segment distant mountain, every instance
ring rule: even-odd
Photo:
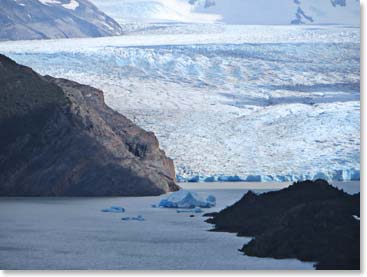
[[[173,163],[159,147],[158,141],[154,134],[141,129],[124,116],[112,110],[105,104],[103,92],[94,88],[63,79],[56,79],[49,76],[44,77],[39,75],[30,68],[18,64],[0,54],[0,196],[134,196],[157,195],[176,190],[180,188],[175,184],[175,172]]]
[[[293,24],[346,24],[359,25],[360,11],[360,5],[358,0],[251,0],[90,0],[94,3],[102,10],[120,22],[128,21],[145,22],[163,22],[208,23],[221,22],[229,24],[269,24],[267,25],[280,24],[284,25]]]
[[[102,12],[94,5],[86,0],[0,0],[0,40],[16,40],[39,39],[65,38],[78,37],[95,37],[121,35],[123,30],[118,23]]]
[[[322,24],[346,24],[359,25],[360,15],[360,4],[358,0],[255,0],[213,0],[210,6],[206,5],[205,0],[195,0],[202,4],[197,6],[196,12],[218,14],[222,16],[222,21],[231,24]]]
[[[210,7],[214,0],[189,0],[91,0],[97,7],[121,23],[131,22],[142,23],[163,23],[161,22],[170,23],[174,22],[189,23],[214,23],[222,18],[218,15],[212,14],[205,12],[201,13],[195,12],[195,9],[200,6],[205,7]]]

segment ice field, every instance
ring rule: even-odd
[[[147,130],[154,131],[167,154],[174,159],[179,180],[202,181],[286,181],[318,177],[337,180],[359,180],[360,158],[360,29],[348,26],[248,26],[212,25],[209,29],[203,25],[186,25],[191,30],[196,28],[196,32],[188,34],[182,31],[186,26],[181,24],[178,28],[179,34],[144,33],[119,37],[38,41],[0,42],[0,53],[8,55],[20,63],[30,66],[40,73],[70,79],[102,89],[108,105],[122,113]]]

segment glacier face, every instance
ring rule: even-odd
[[[41,73],[70,79],[104,89],[107,104],[122,113],[144,128],[156,133],[163,149],[174,159],[179,181],[289,181],[301,179],[320,178],[339,180],[359,179],[360,159],[360,61],[359,28],[336,26],[221,26],[224,30],[209,34],[128,36],[109,38],[60,40],[36,42],[29,41],[0,43],[0,51],[19,62],[30,66]]]

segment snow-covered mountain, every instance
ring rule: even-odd
[[[94,5],[90,2],[86,0],[0,0],[0,40],[13,40],[36,39],[59,38],[82,37],[92,37],[116,35],[122,34],[122,30],[119,24],[111,18],[102,12]]]
[[[360,11],[360,4],[358,0],[256,0],[216,0],[214,5],[207,7],[199,6],[198,11],[212,13],[219,13],[222,17],[224,22],[234,24],[324,24],[348,24],[359,25]]]
[[[123,23],[128,22],[147,23],[168,22],[201,23],[212,23],[221,20],[221,16],[213,14],[207,11],[200,13],[194,11],[199,7],[210,7],[211,0],[207,0],[204,2],[200,0],[92,0],[99,8],[114,18],[119,22]]]
[[[297,24],[346,24],[359,25],[359,21],[360,5],[358,0],[251,0],[92,0],[97,6],[120,22],[128,21],[145,22],[179,22],[202,23],[223,22],[229,24]]]

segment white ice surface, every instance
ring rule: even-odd
[[[229,270],[244,269],[312,269],[312,263],[305,263],[295,260],[279,260],[248,257],[238,251],[249,239],[227,233],[207,232],[211,227],[199,213],[193,219],[186,213],[178,213],[173,209],[153,208],[149,205],[158,202],[161,197],[97,198],[1,198],[0,203],[0,268],[4,270],[15,269],[167,269],[225,269]],[[239,200],[246,190],[236,190],[202,191],[203,193],[216,195],[218,202],[218,207],[207,211],[217,211]],[[127,208],[125,214],[101,213],[100,208],[117,205]],[[135,217],[140,214],[145,220],[141,221],[136,220],[124,221],[120,217]]]
[[[218,25],[217,32],[194,34],[164,35],[140,35],[109,38],[11,42],[0,43],[0,52],[8,55],[21,63],[31,66],[40,73],[75,80],[104,90],[107,104],[125,115],[144,128],[155,132],[163,149],[175,161],[177,172],[183,181],[192,178],[200,180],[233,177],[229,179],[276,180],[282,181],[317,177],[339,179],[349,179],[359,177],[360,159],[360,123],[359,28],[336,26],[233,26]],[[199,30],[204,25],[196,25]]]
[[[45,5],[60,5],[66,9],[74,10],[79,7],[79,3],[75,0],[68,0],[70,1],[65,3],[65,2],[58,0],[37,0],[40,2]]]
[[[93,0],[92,2],[97,5],[97,7],[121,23],[130,22],[169,22],[212,23],[221,19],[221,15],[195,12],[196,7],[185,0],[106,0]]]
[[[79,3],[75,0],[70,0],[70,2],[65,4],[62,4],[63,7],[67,9],[74,10],[79,7]]]

